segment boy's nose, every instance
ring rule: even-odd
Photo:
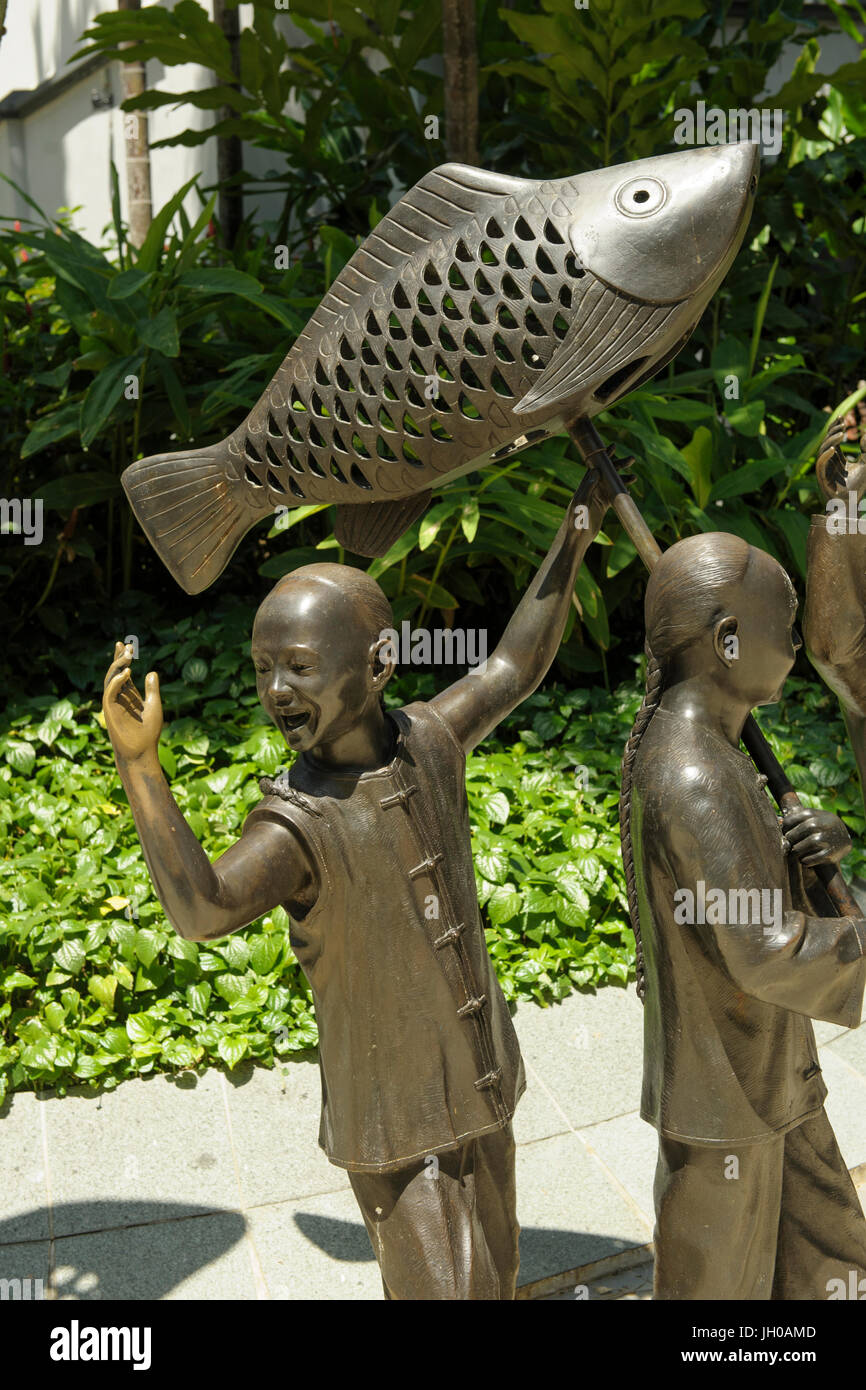
[[[274,697],[279,697],[292,692],[292,687],[288,672],[275,667],[269,686],[269,693]]]

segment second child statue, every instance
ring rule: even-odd
[[[306,565],[279,581],[256,614],[251,647],[260,701],[296,757],[289,773],[263,785],[264,797],[249,813],[239,840],[212,864],[171,796],[156,753],[163,720],[157,675],[149,673],[143,699],[131,681],[131,650],[118,644],[104,687],[104,716],[152,880],[169,920],[184,938],[205,941],[239,930],[280,904],[289,912],[293,950],[312,988],[319,1030],[322,1107],[319,1141],[331,1162],[346,1169],[378,1260],[386,1297],[397,1300],[514,1299],[518,1266],[512,1115],[526,1083],[516,1034],[487,952],[476,896],[464,776],[466,754],[535,689],[548,670],[562,637],[578,568],[608,506],[596,473],[589,472],[570,506],[552,546],[488,661],[433,698],[386,713],[381,695],[393,672],[390,605],[380,587],[361,570],[333,564]]]
[[[779,820],[753,763],[738,747],[744,723],[752,707],[777,700],[800,643],[794,627],[797,599],[788,577],[772,558],[734,535],[711,533],[679,541],[661,556],[650,577],[645,600],[648,663],[646,695],[625,752],[621,804],[624,859],[632,920],[638,943],[638,989],[645,1002],[642,1116],[659,1130],[659,1152],[655,1183],[655,1298],[688,1300],[827,1299],[836,1281],[866,1274],[866,1221],[822,1104],[826,1093],[810,1018],[854,1028],[859,1024],[866,976],[866,920],[834,916],[812,868],[822,862],[838,863],[851,847],[846,828],[831,814],[799,808]]]

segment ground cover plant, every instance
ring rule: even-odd
[[[151,233],[139,251],[130,245],[116,198],[113,219],[98,247],[74,233],[74,215],[27,206],[25,216],[0,227],[0,399],[6,436],[2,484],[5,497],[42,496],[46,505],[46,542],[29,548],[6,536],[0,560],[0,596],[22,631],[36,623],[51,643],[88,628],[87,600],[113,602],[133,585],[175,606],[180,598],[135,524],[120,491],[119,473],[135,457],[221,438],[243,418],[336,274],[394,197],[447,155],[442,135],[428,139],[426,116],[443,117],[439,7],[407,1],[300,0],[291,10],[308,43],[293,47],[276,22],[272,0],[256,0],[240,38],[239,71],[230,78],[224,37],[203,6],[184,0],[169,11],[158,5],[98,16],[81,49],[115,54],[119,41],[141,45],[128,51],[168,67],[197,56],[215,82],[197,92],[147,92],[129,108],[172,104],[213,108],[214,126],[168,138],[183,143],[239,135],[273,156],[271,187],[285,192],[287,211],[266,223],[254,221],[258,185],[244,174],[249,213],[236,237],[224,238],[213,193],[202,189],[200,214],[188,220],[177,196],[156,211]],[[866,163],[866,10],[855,0],[818,19],[804,0],[758,0],[745,15],[724,0],[667,0],[638,14],[623,0],[601,0],[581,12],[568,0],[478,0],[480,163],[510,174],[556,177],[673,149],[677,111],[696,105],[781,112],[781,151],[764,160],[749,238],[691,341],[668,370],[599,420],[603,435],[637,457],[634,493],[663,545],[701,529],[731,530],[768,551],[802,577],[809,512],[820,506],[810,466],[824,421],[863,376],[866,248],[861,190]],[[512,605],[551,539],[579,468],[573,450],[559,438],[498,469],[452,483],[377,571],[399,615],[468,627]],[[559,674],[600,673],[615,684],[630,673],[643,579],[633,548],[613,519],[609,549],[594,551],[580,578],[577,641],[563,648]],[[335,547],[332,508],[304,514],[290,534],[273,535],[265,523],[245,540],[215,592],[255,593],[261,579],[293,566],[323,539]],[[845,33],[857,57],[829,71],[823,44],[831,28]],[[777,78],[775,64],[792,47],[799,54],[790,77]],[[0,657],[26,680],[20,642]],[[290,94],[305,114],[285,114]]]

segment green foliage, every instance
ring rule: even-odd
[[[247,392],[256,396],[283,357],[285,338],[298,332],[318,299],[303,261],[278,272],[264,242],[245,248],[236,267],[219,266],[220,252],[211,234],[212,197],[191,224],[181,204],[192,185],[188,182],[157,214],[139,251],[126,244],[115,187],[115,257],[92,245],[63,221],[53,224],[41,213],[24,228],[0,234],[0,309],[6,321],[5,366],[0,399],[10,398],[4,485],[6,496],[37,496],[67,524],[47,545],[10,551],[16,563],[0,568],[0,582],[8,608],[19,611],[21,626],[37,615],[56,636],[63,636],[50,617],[55,603],[92,582],[107,594],[130,586],[136,549],[149,560],[120,487],[120,473],[131,459],[229,431]],[[47,583],[33,577],[48,568]]]
[[[255,0],[234,68],[230,48],[202,4],[186,1],[95,17],[86,49],[173,64],[200,60],[215,84],[187,94],[144,93],[127,110],[177,103],[215,112],[209,129],[183,132],[174,144],[237,135],[274,155],[268,179],[240,178],[248,194],[276,188],[285,200],[275,225],[245,222],[232,248],[222,244],[211,197],[190,222],[179,193],[160,210],[140,251],[127,244],[115,179],[113,225],[99,247],[77,235],[67,212],[0,228],[0,399],[5,435],[3,495],[44,498],[47,541],[33,548],[3,537],[0,592],[11,630],[0,661],[23,695],[12,703],[0,749],[1,893],[14,909],[0,928],[0,1088],[57,1085],[255,1057],[266,1064],[316,1040],[308,993],[293,959],[282,912],[207,950],[179,942],[155,902],[92,693],[102,679],[83,654],[135,631],[148,665],[159,665],[170,723],[160,753],[182,807],[213,858],[235,838],[264,771],[272,773],[285,753],[259,712],[246,669],[250,609],[233,596],[261,596],[263,583],[312,558],[346,559],[332,532],[333,508],[304,507],[248,538],[211,594],[206,617],[175,587],[144,541],[119,490],[119,473],[134,458],[221,439],[242,420],[354,248],[399,193],[445,156],[443,141],[427,138],[426,115],[442,118],[440,7],[413,0],[292,0],[291,17],[309,42],[292,46],[270,0]],[[803,576],[808,515],[819,505],[810,462],[827,418],[863,373],[866,260],[862,191],[866,160],[865,14],[859,2],[829,8],[861,54],[832,73],[821,70],[824,26],[804,0],[734,7],[725,0],[663,0],[640,11],[628,0],[596,0],[584,11],[568,0],[478,0],[481,164],[526,177],[557,177],[672,149],[676,110],[696,105],[784,110],[782,153],[764,164],[748,240],[689,345],[663,374],[599,419],[602,434],[636,459],[633,493],[662,544],[699,530],[733,530]],[[479,886],[491,949],[507,995],[548,1002],[575,988],[625,980],[633,962],[619,866],[615,808],[619,757],[638,699],[630,677],[642,626],[643,568],[613,515],[582,570],[559,664],[578,685],[600,673],[615,694],[553,688],[530,699],[470,761],[469,785]],[[584,470],[561,438],[440,490],[428,514],[371,567],[401,619],[485,626],[491,645],[551,539]],[[812,684],[791,682],[789,699],[761,719],[805,800],[842,813],[857,838],[866,828],[847,743],[833,700]],[[769,76],[786,45],[800,49],[793,75],[773,94]],[[290,267],[277,268],[275,245],[290,247]],[[860,849],[845,863],[862,874]]]
[[[118,474],[131,458],[223,437],[245,416],[324,291],[393,197],[445,154],[440,142],[424,139],[424,113],[441,115],[439,6],[385,1],[362,9],[346,0],[299,0],[290,13],[308,42],[293,47],[269,0],[254,4],[252,27],[242,31],[237,84],[223,33],[194,0],[100,15],[87,33],[91,52],[133,41],[131,54],[172,64],[198,57],[218,85],[172,99],[151,90],[137,104],[231,105],[234,115],[189,138],[236,133],[281,155],[287,204],[277,227],[246,224],[234,248],[221,247],[207,202],[192,227],[175,198],[159,211],[141,252],[128,247],[116,203],[112,248],[89,247],[63,220],[0,233],[0,310],[6,320],[0,402],[9,408],[6,496],[43,496],[53,515],[47,545],[6,545],[0,582],[7,607],[64,639],[64,612],[87,595],[114,596],[132,583],[175,600],[170,581],[145,543],[118,489]],[[802,575],[808,517],[817,504],[810,454],[827,417],[862,373],[865,256],[861,187],[866,166],[865,62],[818,72],[824,33],[800,0],[779,11],[767,0],[734,17],[729,5],[673,0],[637,11],[623,0],[601,0],[580,12],[567,0],[521,0],[509,8],[478,0],[482,163],[514,173],[554,176],[672,149],[677,110],[707,104],[784,111],[782,154],[764,164],[749,238],[689,345],[662,375],[599,419],[602,433],[637,458],[634,492],[664,544],[701,529],[734,530]],[[548,544],[581,472],[572,446],[561,439],[539,445],[502,467],[446,484],[428,515],[372,567],[402,618],[424,621],[433,610],[464,627],[508,611]],[[623,678],[641,616],[642,572],[630,543],[614,517],[581,575],[573,624],[583,643],[564,646],[560,666],[571,673]],[[332,533],[333,509],[304,509],[243,543],[223,584],[245,593],[322,551],[345,558]],[[794,74],[773,94],[769,76],[785,45],[801,45]],[[833,10],[848,35],[862,45],[863,18],[856,6]],[[291,242],[291,269],[275,269],[273,246]],[[140,399],[123,394],[128,375],[140,376]]]
[[[425,139],[424,110],[432,102],[436,114],[440,79],[424,65],[440,43],[440,6],[369,0],[362,9],[346,0],[292,0],[290,19],[309,40],[301,49],[292,46],[279,23],[273,0],[253,0],[251,25],[242,29],[234,69],[231,50],[222,30],[196,0],[182,0],[169,12],[156,4],[140,11],[98,14],[83,37],[91,41],[76,56],[99,53],[114,57],[118,43],[129,42],[128,57],[172,66],[195,62],[212,71],[215,85],[178,93],[148,91],[123,103],[125,111],[184,105],[216,114],[204,130],[190,129],[152,144],[196,146],[216,137],[234,136],[276,155],[279,167],[262,180],[243,173],[240,180],[247,189],[265,189],[285,194],[279,238],[300,247],[322,221],[337,222],[346,233],[365,235],[374,219],[373,208],[385,210],[391,200],[392,168],[409,185],[429,168],[431,144]],[[292,102],[301,104],[302,119],[286,110]],[[442,144],[432,145],[441,159]]]

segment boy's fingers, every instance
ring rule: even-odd
[[[139,710],[143,710],[144,706],[144,702],[140,694],[132,682],[130,681],[122,688],[125,698],[130,700],[131,704]]]
[[[158,701],[160,697],[159,680],[158,672],[152,671],[147,674],[145,682],[145,693],[146,701],[154,700]]]
[[[818,833],[821,827],[815,825],[812,821],[807,820],[789,829],[786,829],[786,836],[790,843],[794,844],[798,844],[809,836]]]
[[[121,671],[113,677],[106,686],[103,697],[107,700],[117,700],[118,696],[121,691],[131,679],[129,671]]]
[[[141,706],[136,706],[129,698],[122,687],[116,697],[116,701],[125,709],[128,714],[138,722],[142,722]]]
[[[113,661],[106,676],[106,684],[117,674],[130,669],[132,658],[130,654],[125,656],[121,656],[115,661]]]

